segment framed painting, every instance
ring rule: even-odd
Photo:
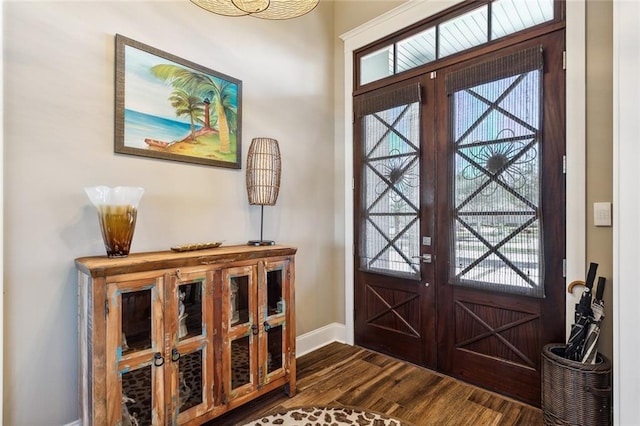
[[[242,84],[240,80],[212,70],[120,35],[116,33],[115,124],[115,152],[147,157],[237,169],[241,168],[241,106]]]

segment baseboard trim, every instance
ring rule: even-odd
[[[326,345],[333,342],[338,342],[345,343],[347,334],[346,325],[338,323],[332,323],[325,326],[299,336],[296,339],[296,356],[299,357]]]
[[[330,343],[335,342],[346,343],[346,328],[345,324],[336,323],[332,323],[325,326],[296,337],[296,356],[299,357],[322,347]],[[82,426],[80,419],[62,426]]]

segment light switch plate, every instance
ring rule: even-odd
[[[593,202],[594,226],[612,226],[611,211],[611,202]]]

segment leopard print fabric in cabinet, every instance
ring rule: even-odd
[[[232,368],[231,375],[232,383],[231,388],[235,389],[250,382],[250,371],[249,352],[245,346],[232,344],[231,346],[232,356]],[[281,357],[277,357],[278,359],[274,364],[272,355],[269,351],[267,354],[267,371],[271,372],[278,368],[282,368]]]
[[[148,366],[122,374],[122,388],[123,392],[122,421],[122,426],[147,426],[152,424],[152,400],[151,369],[156,367]],[[202,355],[200,351],[182,356],[179,361],[179,386],[180,410],[184,411],[202,402]]]
[[[152,390],[151,381],[151,369],[156,367],[148,366],[122,374],[123,403],[123,426],[146,426],[152,424],[151,419],[152,404],[151,395]],[[180,410],[184,411],[197,405],[202,402],[202,353],[198,351],[190,354],[182,355],[179,360],[180,382]],[[243,350],[242,346],[232,346],[232,360],[233,364],[231,374],[233,390],[250,382],[249,356],[247,350]],[[270,372],[271,366],[271,356],[268,361]]]
[[[151,382],[151,370],[152,366],[147,366],[142,368],[123,373],[122,376],[122,390],[123,394],[122,401],[122,422],[123,426],[139,426],[151,424],[151,391],[152,387]]]

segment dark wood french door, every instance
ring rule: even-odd
[[[535,405],[540,403],[540,352],[545,343],[564,341],[565,178],[564,173],[565,125],[563,53],[564,37],[562,30],[476,57],[471,57],[430,74],[354,97],[355,219],[355,335],[356,343],[448,374]]]
[[[355,138],[362,142],[355,145],[356,170],[354,207],[356,212],[355,240],[357,250],[355,280],[355,338],[357,344],[425,366],[436,368],[436,347],[435,284],[432,237],[435,221],[434,191],[435,163],[435,144],[433,140],[425,140],[425,128],[434,128],[426,119],[434,115],[434,85],[432,80],[422,77],[389,87],[380,93],[365,95],[355,100],[356,122]]]

